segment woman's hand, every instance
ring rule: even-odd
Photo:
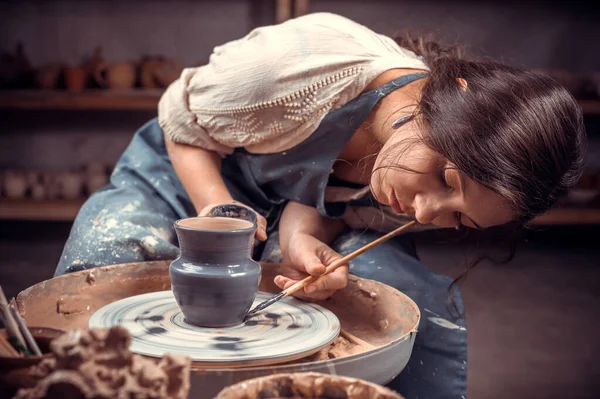
[[[309,275],[318,276],[322,275],[325,271],[326,266],[342,257],[320,240],[311,235],[303,233],[296,233],[291,236],[287,251],[283,256],[281,267],[283,276],[277,276],[274,281],[277,286],[283,290],[291,286]],[[315,299],[319,300],[328,298],[337,290],[345,288],[348,281],[348,265],[342,265],[332,272],[319,278],[293,295],[303,299]]]
[[[267,224],[266,219],[252,208],[244,204],[234,200],[221,203],[214,203],[207,205],[200,210],[199,216],[218,216],[235,217],[255,221],[257,225],[255,236],[258,240],[264,241],[268,238],[266,232]],[[240,207],[252,213],[253,217],[244,217],[244,215],[234,213],[240,213],[235,208],[239,209]]]

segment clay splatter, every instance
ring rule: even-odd
[[[237,343],[218,343],[213,345],[214,348],[219,349],[233,351],[238,351],[242,348],[239,348]]]
[[[138,200],[136,200],[128,204],[122,208],[122,212],[132,212],[136,211],[141,204],[142,203]]]
[[[241,338],[235,337],[221,336],[217,336],[219,337],[215,337],[214,340],[226,342],[236,342],[241,341]]]
[[[151,236],[146,236],[142,238],[140,242],[141,244],[147,252],[151,254],[155,254],[156,252],[156,246],[157,246],[159,242],[155,237]]]
[[[167,332],[167,330],[162,327],[158,327],[158,326],[156,327],[152,327],[147,330],[148,332],[149,333],[154,335],[163,334]]]
[[[113,204],[94,212],[94,216],[90,217],[88,226],[83,225],[74,229],[73,234],[79,236],[78,242],[82,244],[69,247],[63,256],[61,263],[66,265],[65,273],[106,265],[138,261],[145,261],[176,258],[178,254],[178,248],[173,239],[174,235],[171,217],[160,213],[154,213],[144,219],[144,224],[138,224],[136,217],[143,209],[143,202],[139,200],[131,200],[120,205]],[[97,245],[88,245],[93,242]]]
[[[429,317],[428,320],[429,320],[435,324],[448,329],[457,330],[462,330],[466,331],[466,328],[458,325],[449,321],[448,320],[437,317]]]
[[[173,236],[173,235],[172,231],[164,228],[158,228],[151,226],[150,225],[149,229],[152,235],[161,239],[168,242],[172,240]]]

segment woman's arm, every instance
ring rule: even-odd
[[[199,216],[206,216],[213,207],[220,204],[233,203],[246,206],[234,200],[221,177],[221,157],[216,152],[184,144],[175,143],[165,135],[165,143],[168,154],[175,171],[192,202]],[[266,240],[266,221],[264,217],[255,212],[257,216],[257,226],[256,237],[260,240]]]
[[[308,206],[295,202],[289,202],[281,215],[279,232],[280,238],[280,248],[285,249],[289,248],[290,243],[295,234],[306,234],[314,237],[326,244],[330,245],[337,236],[339,236],[345,227],[345,223],[341,220],[337,219],[326,218],[320,215],[316,208]]]
[[[328,245],[343,231],[345,224],[341,220],[325,218],[320,215],[317,209],[290,201],[284,210],[279,225],[280,243],[283,259],[281,267],[283,275],[275,277],[275,282],[281,289],[285,289],[309,275],[319,276],[325,272],[325,267],[341,257],[338,253],[332,250]],[[348,272],[348,267],[345,265],[322,277],[306,287],[303,292],[299,292],[293,295],[300,297],[307,297],[315,299],[324,299],[332,295],[336,290],[344,288],[347,284]]]
[[[171,140],[165,135],[165,143],[168,154],[175,171],[196,209],[198,213],[209,204],[227,203],[234,201],[224,182],[221,176],[221,157],[215,152],[198,147],[176,143]]]

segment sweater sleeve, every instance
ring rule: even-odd
[[[308,137],[317,127],[327,112],[341,106],[359,94],[380,73],[393,66],[426,69],[423,63],[413,54],[398,47],[393,41],[343,17],[326,13],[315,13],[280,24],[256,28],[243,38],[215,47],[207,65],[185,69],[179,78],[168,87],[160,100],[158,109],[159,123],[167,136],[173,141],[202,147],[224,154],[231,153],[235,147],[244,147],[251,152],[262,153],[281,151],[291,147]]]

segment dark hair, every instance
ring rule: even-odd
[[[398,44],[422,57],[430,69],[415,113],[420,114],[419,120],[424,124],[421,138],[426,145],[450,161],[465,175],[508,200],[521,223],[525,222],[546,211],[555,204],[558,198],[577,182],[582,172],[586,143],[582,112],[577,102],[567,90],[549,77],[542,74],[510,66],[491,60],[467,57],[463,48],[420,38],[414,40],[407,35],[395,39]],[[464,91],[456,78],[462,78],[468,83]]]
[[[508,231],[512,230],[551,208],[566,191],[578,181],[583,170],[586,139],[582,111],[569,91],[545,75],[503,64],[495,61],[468,56],[463,47],[447,45],[421,37],[414,39],[407,35],[394,38],[398,44],[422,57],[430,70],[415,111],[423,125],[420,139],[429,147],[450,161],[465,175],[508,200],[517,216],[517,223],[508,224]],[[448,311],[456,317],[462,317],[462,312],[451,295],[455,285],[467,277],[468,273],[483,260],[506,264],[513,258],[516,251],[516,233],[506,236],[509,247],[508,255],[502,260],[481,256],[470,264],[449,286],[447,299]],[[459,77],[467,81],[466,91],[459,82]]]

